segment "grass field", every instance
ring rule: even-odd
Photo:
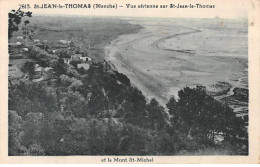
[[[92,57],[97,61],[104,61],[104,54],[103,50],[104,46],[108,45],[112,40],[116,39],[119,35],[136,33],[142,28],[140,25],[134,24],[129,24],[127,21],[119,19],[103,18],[79,17],[46,17],[36,16],[31,19],[30,27],[33,28],[36,34],[34,37],[35,39],[48,40],[48,44],[56,43],[60,40],[66,40],[73,41],[82,51],[86,51],[90,57]]]
[[[104,61],[104,50],[103,48],[120,35],[125,34],[129,34],[138,32],[142,27],[139,25],[131,24],[124,20],[118,19],[102,18],[80,17],[58,17],[34,16],[30,19],[30,23],[27,29],[31,29],[35,34],[32,40],[38,39],[41,41],[48,40],[47,45],[50,47],[57,45],[60,40],[74,41],[75,45],[80,47],[80,50],[86,52],[88,56],[93,58],[94,61]],[[23,59],[18,59],[14,57],[9,61],[9,73],[12,78],[21,78],[23,74],[20,69],[25,62],[30,60],[23,56]],[[14,33],[13,37],[9,42],[17,42],[17,36],[23,36],[21,28],[19,31]],[[16,54],[20,53],[22,48],[15,48]]]

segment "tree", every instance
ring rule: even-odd
[[[143,127],[145,126],[146,122],[145,122],[147,114],[146,111],[146,100],[141,91],[136,88],[132,87],[128,95],[125,99],[125,103],[123,103],[124,113],[124,118],[125,122]]]
[[[19,25],[21,22],[23,17],[32,17],[32,12],[28,11],[28,12],[21,11],[20,8],[17,10],[11,10],[13,11],[9,12],[8,17],[9,15],[8,22],[8,39],[10,39],[12,37],[13,33],[19,30]],[[24,23],[26,25],[30,22],[27,20],[25,20]]]
[[[61,50],[59,54],[59,57],[62,58],[70,58],[71,56],[69,52],[67,51],[69,50],[64,50],[66,49],[62,50]]]
[[[23,132],[22,128],[24,123],[24,122],[21,116],[18,115],[16,111],[9,110],[8,121],[9,125],[8,128],[9,132],[8,143],[8,154],[11,155],[22,155],[26,153],[27,151],[27,150],[21,143],[21,139]]]
[[[33,62],[25,62],[25,63],[21,69],[22,72],[30,74],[29,75],[29,79],[32,80],[35,73],[35,63]]]
[[[27,155],[30,155],[33,156],[31,155],[36,156],[41,156],[45,155],[45,151],[42,147],[41,145],[35,143],[35,144],[30,145],[30,146],[27,152]]]
[[[120,140],[118,144],[119,152],[120,155],[147,155],[149,151],[148,149],[150,144],[151,139],[152,139],[151,135],[149,135],[149,131],[148,131],[137,126],[136,126],[129,124],[123,124],[123,128],[121,132],[121,136]]]
[[[58,61],[54,63],[53,68],[53,69],[57,76],[59,76],[63,74],[66,74],[66,67],[65,69],[66,65],[63,60],[64,59],[59,58],[61,59],[58,59]]]
[[[246,145],[247,138],[247,134],[245,126],[245,121],[239,117],[237,117],[231,108],[226,105],[219,102],[212,97],[207,94],[205,87],[199,86],[195,88],[191,88],[187,87],[178,92],[179,100],[177,101],[172,97],[167,105],[170,114],[172,115],[171,122],[175,132],[182,133],[188,138],[202,146],[210,146],[215,144],[216,136],[221,134],[224,138],[224,142],[231,142],[235,145]]]
[[[118,73],[116,70],[115,72],[116,76],[118,80],[127,85],[130,85],[130,79],[128,77],[121,73]]]
[[[149,123],[148,127],[154,129],[159,130],[163,128],[166,124],[165,118],[166,118],[164,110],[165,109],[161,106],[159,104],[155,99],[151,99],[150,103],[147,106],[147,113],[148,111],[147,118],[147,122],[149,122]]]
[[[65,98],[63,99],[65,103],[64,108],[67,111],[71,111],[75,116],[80,117],[86,118],[91,114],[88,111],[87,104],[87,100],[83,97],[77,92],[68,91]]]
[[[42,112],[40,113],[58,111],[59,107],[56,102],[57,102],[57,96],[51,91],[47,91],[47,87],[45,83],[25,82],[20,82],[16,84],[15,84],[13,88],[9,90],[9,96],[10,100],[8,105],[10,110],[14,110],[17,111],[18,115],[22,116],[23,117],[27,115],[27,113],[32,112]]]

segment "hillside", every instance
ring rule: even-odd
[[[155,99],[147,100],[143,93],[133,85],[128,77],[114,69],[112,65],[103,59],[103,46],[124,33],[135,33],[140,27],[136,25],[131,25],[125,21],[114,19],[103,19],[49,18],[37,18],[30,23],[31,37],[27,33],[21,40],[20,46],[9,46],[10,56],[14,62],[23,59],[18,65],[14,63],[11,67],[16,67],[20,75],[15,78],[15,70],[9,78],[9,156],[16,156],[31,155],[35,156],[86,155],[179,155],[208,154],[248,155],[247,118],[237,116],[229,106],[216,100],[208,94],[204,86],[197,86],[193,88],[185,87],[178,92],[178,99],[171,97],[167,103],[166,108],[162,107]],[[16,42],[19,31],[10,40]],[[94,41],[89,48],[84,45],[90,41]],[[15,58],[16,53],[21,55],[20,59]],[[83,31],[79,27],[86,27]],[[80,39],[83,34],[87,35]],[[237,93],[243,90],[236,90]]]

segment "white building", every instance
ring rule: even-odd
[[[28,52],[28,48],[24,48],[21,50]]]
[[[17,42],[15,43],[8,43],[9,46],[18,47],[19,47],[23,44],[21,42]]]
[[[52,50],[52,53],[57,53],[58,50]]]
[[[80,63],[82,64],[77,64],[77,68],[80,68],[78,69],[82,68],[86,70],[88,70],[90,68],[90,64],[86,63]]]
[[[88,57],[82,57],[81,55],[80,60],[81,60],[85,62],[90,61],[92,61],[92,58]]]
[[[60,43],[64,44],[68,44],[72,41],[63,40],[59,40]]]

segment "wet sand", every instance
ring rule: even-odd
[[[112,63],[116,67],[119,72],[123,73],[129,77],[133,85],[140,89],[147,98],[156,98],[160,103],[165,104],[172,95],[176,96],[179,90],[186,86],[204,85],[206,86],[215,84],[219,81],[231,83],[234,87],[247,87],[247,84],[241,84],[241,78],[247,78],[247,46],[247,33],[240,32],[236,23],[232,22],[225,26],[219,27],[217,21],[209,22],[204,20],[191,22],[193,21],[151,19],[130,20],[130,23],[139,24],[144,27],[136,34],[122,35],[105,48],[106,55],[106,59]],[[240,39],[239,43],[236,39]]]

